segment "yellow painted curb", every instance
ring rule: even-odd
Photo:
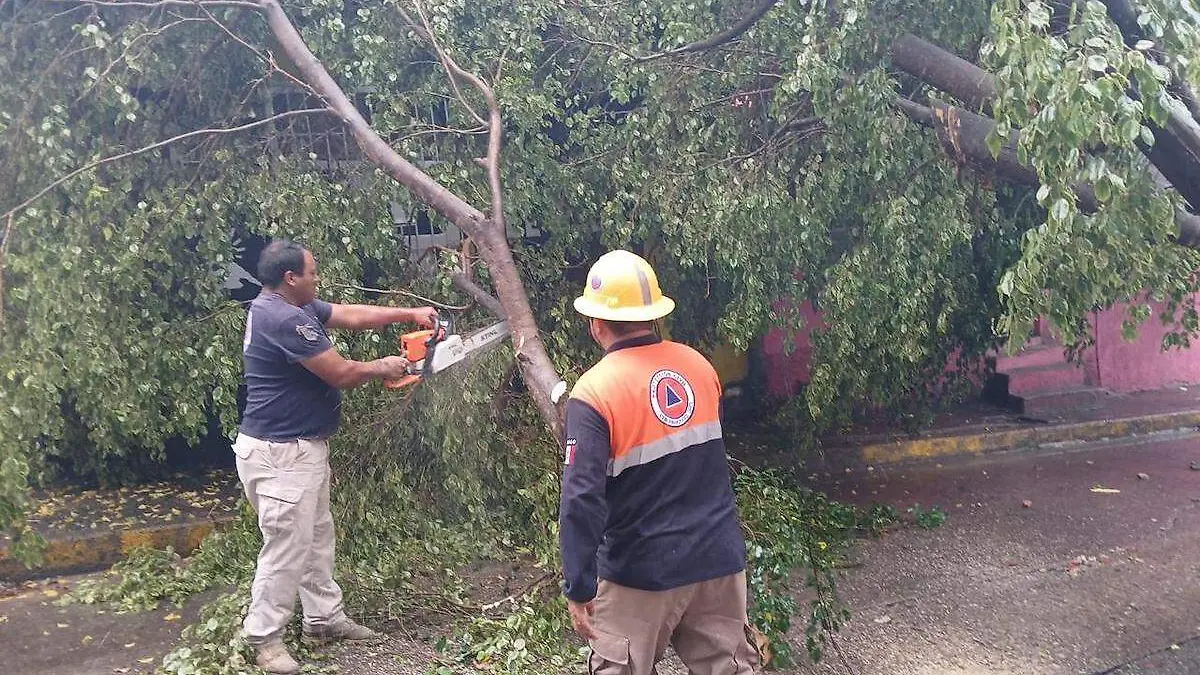
[[[41,566],[30,569],[11,556],[7,548],[0,548],[0,579],[11,581],[89,571],[106,568],[126,557],[134,548],[145,546],[161,549],[170,546],[182,555],[189,554],[197,548],[206,536],[216,528],[233,521],[234,514],[227,518],[150,526],[131,530],[115,531],[49,540],[43,554],[43,562]]]
[[[1200,411],[1191,410],[1171,413],[1121,419],[1092,421],[1072,424],[1042,426],[1001,431],[915,439],[860,446],[859,453],[863,462],[876,465],[961,455],[979,455],[984,453],[1070,441],[1094,441],[1196,426],[1200,426]]]

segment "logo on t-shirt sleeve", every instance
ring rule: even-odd
[[[574,463],[577,444],[577,439],[573,438],[566,439],[565,448],[565,453],[564,464],[569,466]]]
[[[314,327],[307,324],[298,324],[296,327],[296,331],[301,337],[307,341],[315,343],[320,341],[321,335]]]

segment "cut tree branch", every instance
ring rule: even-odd
[[[433,300],[409,291],[393,289],[382,289],[354,284],[349,284],[333,282],[329,284],[338,288],[351,290],[355,290],[366,293],[374,293],[384,295],[398,295],[414,299],[436,308],[451,311],[463,311],[470,309],[471,305],[451,305]]]
[[[498,299],[512,334],[516,355],[529,391],[544,421],[557,442],[563,442],[563,409],[554,396],[566,386],[559,377],[540,337],[525,288],[508,243],[502,222],[496,223],[402,157],[372,128],[309,48],[277,0],[258,0],[275,40],[297,69],[301,77],[325,99],[347,126],[367,158],[469,236],[474,242],[491,275]],[[489,149],[489,157],[493,159],[488,180],[498,189],[498,158],[501,127],[498,106],[494,98],[488,102],[492,110]],[[493,211],[498,209],[500,195],[493,193]]]
[[[395,152],[385,140],[374,130],[304,42],[277,0],[259,0],[260,7],[281,48],[296,66],[301,78],[329,103],[330,107],[347,126],[368,159],[388,172],[393,179],[409,188],[415,195],[464,231],[476,230],[485,220],[485,215],[467,203]]]
[[[408,13],[398,5],[393,5],[410,28],[430,44],[444,69],[457,98],[472,117],[481,125],[486,125],[487,123],[466,97],[459,86],[458,79],[467,79],[468,73],[458,65],[440,45],[435,36],[419,3],[415,5],[421,23],[415,22]]]
[[[437,41],[432,28],[429,24],[419,0],[413,1],[422,23],[419,27],[412,24],[411,19],[403,10],[397,7],[398,11],[409,21],[411,26],[428,41],[445,68],[452,83],[459,79],[466,81],[479,91],[484,98],[488,108],[488,121],[484,122],[469,106],[460,91],[459,97],[481,124],[485,124],[489,131],[488,148],[484,166],[487,173],[491,199],[491,211],[489,219],[494,227],[504,231],[505,227],[500,170],[500,154],[502,143],[503,123],[498,101],[492,88],[477,75],[462,68]]]
[[[915,36],[905,35],[894,41],[893,63],[907,72],[963,101],[983,106],[996,95],[996,79],[981,68]],[[1171,187],[1189,203],[1192,209],[1200,209],[1200,155],[1192,151],[1193,145],[1200,151],[1200,129],[1194,140],[1184,127],[1182,136],[1174,133],[1169,122],[1167,129],[1150,123],[1156,142],[1152,145],[1138,144],[1139,148],[1151,163],[1170,181]],[[1174,114],[1181,115],[1177,109]]]

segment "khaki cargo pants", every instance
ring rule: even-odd
[[[642,591],[601,580],[594,603],[593,626],[599,637],[591,642],[588,670],[593,675],[651,675],[669,643],[693,675],[749,675],[759,664],[759,656],[748,624],[746,604],[746,581],[744,571],[739,573],[666,591]]]
[[[233,446],[238,474],[248,499],[256,512],[263,540],[252,587],[251,602],[243,627],[247,642],[257,645],[279,639],[292,616],[297,594],[302,602],[305,626],[327,625],[343,618],[342,591],[333,579],[334,555],[334,528],[329,505],[330,475],[328,442],[302,439],[289,442],[270,442],[239,434]]]

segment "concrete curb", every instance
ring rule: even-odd
[[[993,432],[986,431],[959,435],[924,438],[864,445],[857,448],[859,460],[868,465],[890,464],[957,456],[980,455],[991,452],[1028,448],[1063,442],[1089,442],[1200,426],[1200,410],[1188,410],[1162,414],[1057,425],[1049,425]]]
[[[81,536],[49,539],[43,554],[43,564],[30,569],[11,556],[7,547],[0,548],[0,580],[17,581],[104,569],[127,557],[133,549],[145,546],[161,549],[170,546],[183,556],[195,550],[209,533],[230,523],[237,517],[237,513],[208,519],[174,523],[165,523],[125,530],[114,530],[96,533],[89,532]]]

